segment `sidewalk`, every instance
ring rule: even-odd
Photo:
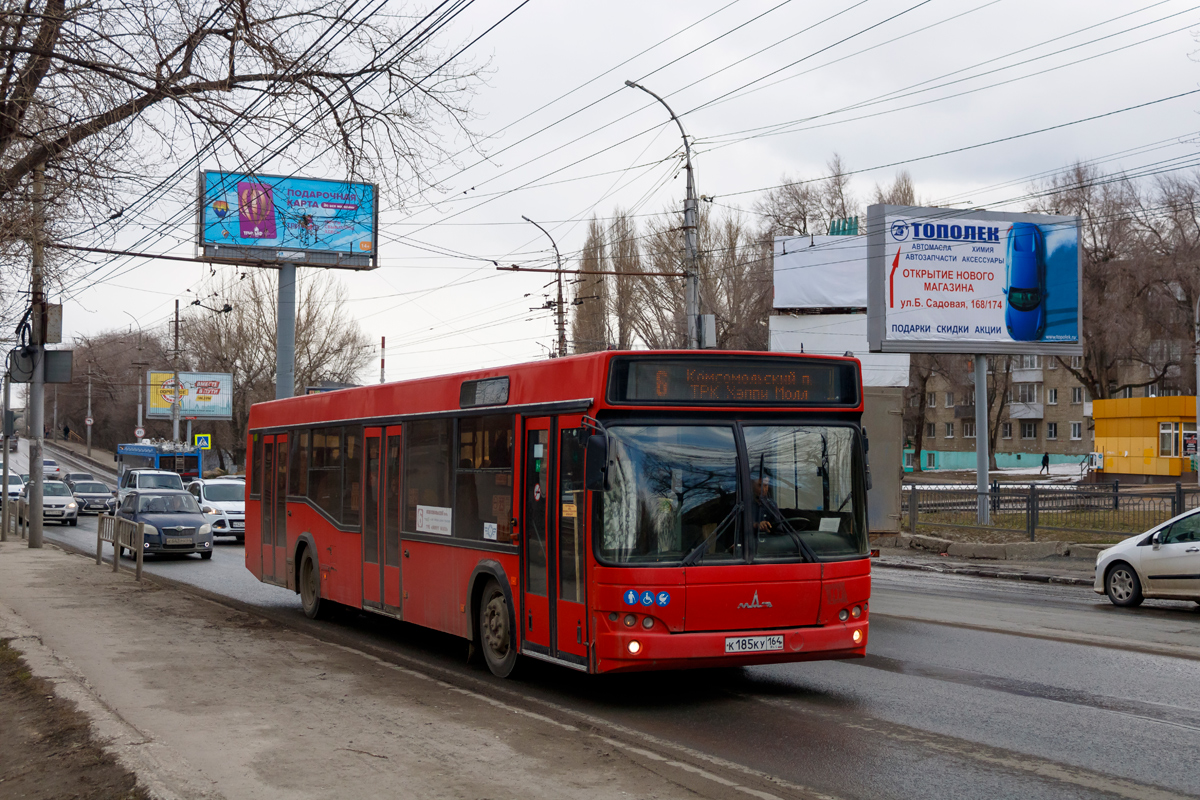
[[[77,459],[105,471],[115,473],[117,468],[117,464],[114,453],[95,446],[92,449],[92,456],[88,458],[86,444],[70,441],[66,442],[59,440],[46,440],[46,444],[49,450],[59,449],[67,451]]]
[[[57,692],[87,713],[99,738],[152,796],[163,798],[495,797],[608,799],[625,797],[696,798],[695,792],[666,776],[637,750],[597,733],[536,714],[502,699],[505,693],[468,690],[351,647],[336,645],[167,585],[137,584],[126,571],[119,573],[53,547],[30,551],[22,541],[0,543],[0,640],[11,640],[34,674],[51,680]]]
[[[1092,587],[1094,580],[1095,558],[1077,558],[1062,556],[1049,556],[1038,559],[970,560],[940,555],[912,548],[879,547],[880,556],[873,560],[873,567],[929,571],[943,573]]]

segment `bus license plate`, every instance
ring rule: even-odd
[[[166,537],[165,542],[168,545],[190,545],[194,543],[192,537]]]
[[[734,637],[725,639],[725,653],[746,653],[770,651],[781,651],[783,647],[783,635],[771,635],[769,636]]]

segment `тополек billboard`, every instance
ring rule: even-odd
[[[873,351],[894,352],[1029,353],[1072,355],[1082,354],[1081,340],[1079,219],[1072,217],[876,205],[868,209],[868,293],[870,346]]]

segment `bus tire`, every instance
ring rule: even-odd
[[[516,665],[518,655],[513,626],[513,616],[504,592],[495,579],[489,579],[480,595],[478,620],[480,646],[489,670],[498,677],[506,678],[511,675]]]
[[[299,587],[304,613],[311,619],[325,619],[330,616],[332,609],[332,602],[321,598],[320,591],[320,581],[319,566],[311,548],[305,548],[302,558],[299,573]]]

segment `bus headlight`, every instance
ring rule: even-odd
[[[627,646],[628,650],[631,655],[635,655],[639,653],[642,648],[641,644],[636,640],[631,640]]]
[[[856,605],[851,609],[850,613],[853,618],[857,619],[862,615],[862,610],[860,606]]]
[[[863,637],[861,629],[855,629],[852,634],[852,639],[855,645],[861,644]]]
[[[849,617],[849,613],[847,609],[843,609],[839,611],[838,617],[842,622],[846,621]]]

